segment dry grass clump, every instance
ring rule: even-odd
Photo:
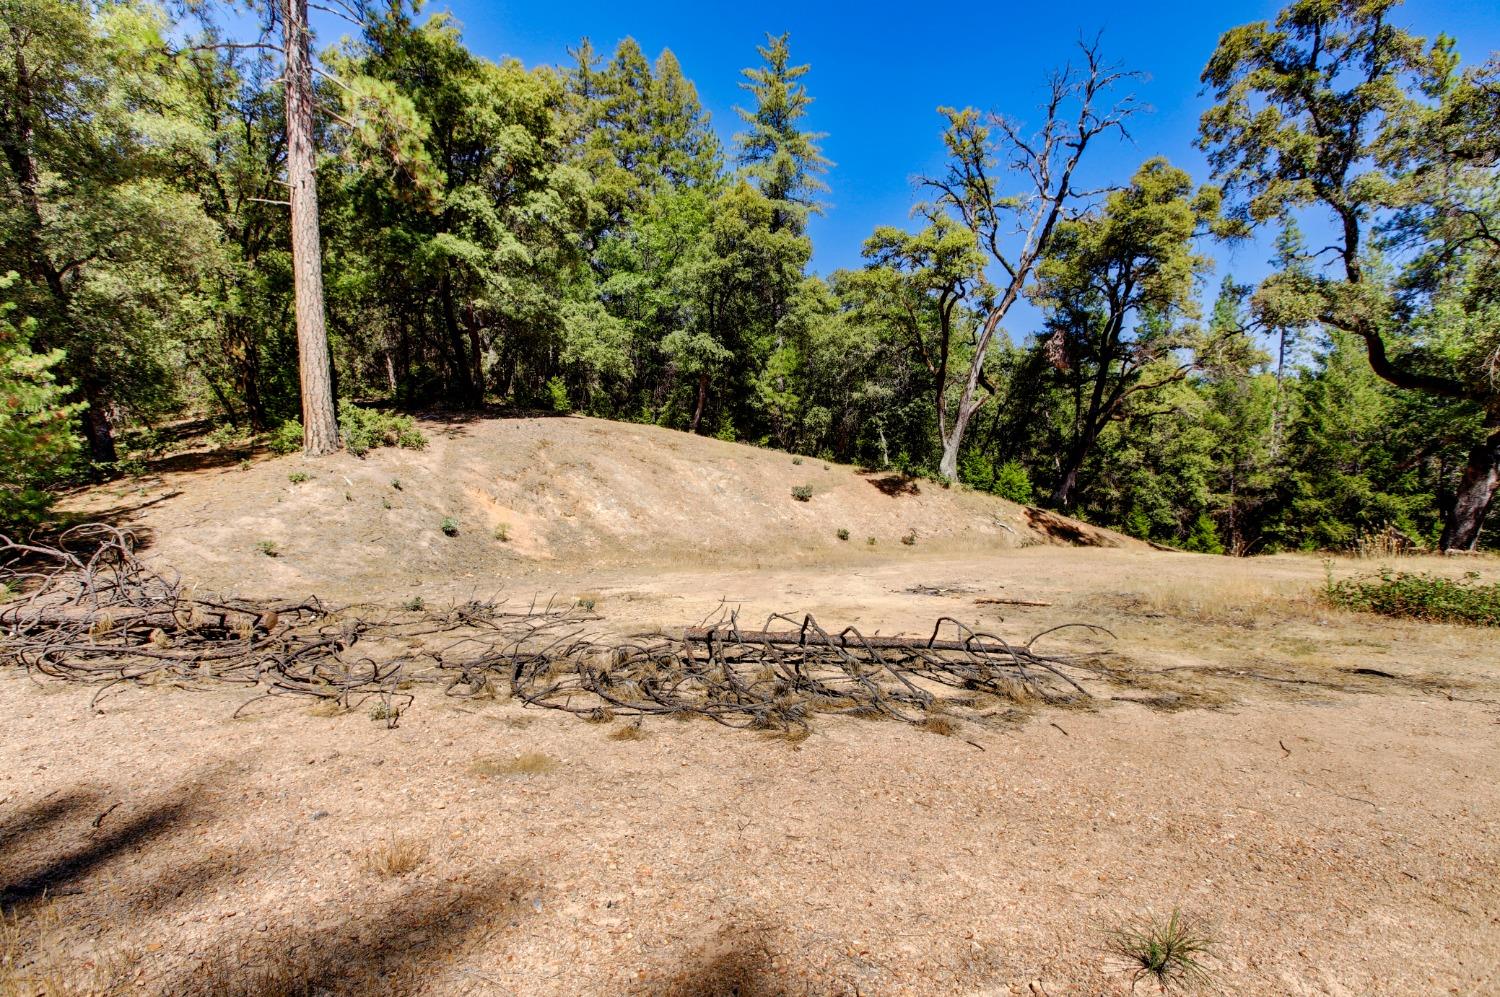
[[[952,718],[938,714],[928,715],[921,725],[923,730],[943,736],[954,736],[958,731],[958,725]]]
[[[133,970],[132,958],[117,950],[90,956],[70,949],[62,936],[65,923],[62,914],[52,902],[45,902],[38,906],[0,913],[0,997],[73,997],[80,994],[112,992]]]
[[[510,758],[484,758],[475,760],[468,766],[471,773],[487,777],[506,776],[539,775],[551,773],[560,767],[560,762],[551,756],[536,752],[525,752]]]
[[[635,741],[644,740],[648,736],[641,725],[637,723],[618,727],[608,735],[611,740],[622,741]]]
[[[348,712],[347,708],[338,698],[321,698],[307,711],[311,715],[317,717],[333,717],[340,716]]]
[[[397,878],[413,871],[424,862],[428,854],[427,843],[414,837],[397,837],[393,835],[390,839],[365,851],[361,857],[361,864],[365,870],[382,878]]]

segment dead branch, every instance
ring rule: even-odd
[[[490,695],[505,684],[526,705],[565,711],[593,720],[650,715],[703,716],[730,727],[804,731],[815,713],[880,716],[924,724],[936,713],[981,722],[1015,702],[1070,702],[1090,696],[1075,675],[1099,671],[1089,658],[1040,654],[1033,645],[1056,627],[1020,645],[942,617],[927,637],[867,635],[851,627],[830,634],[811,617],[772,616],[758,629],[743,629],[732,611],[680,632],[607,639],[586,631],[592,618],[553,602],[511,610],[496,602],[469,602],[445,611],[399,611],[373,606],[332,607],[313,597],[299,602],[201,598],[185,592],[176,575],[152,569],[137,557],[131,533],[101,524],[67,530],[51,544],[19,544],[0,536],[0,582],[23,594],[0,608],[0,659],[39,677],[97,685],[93,702],[132,686],[167,685],[185,688],[244,686],[254,694],[236,713],[269,699],[288,695],[333,700],[346,709],[375,699],[375,714],[394,727],[418,684],[439,685],[448,696]]]

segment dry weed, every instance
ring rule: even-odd
[[[396,878],[414,871],[428,856],[428,845],[423,841],[413,837],[397,837],[393,835],[390,839],[365,851],[361,857],[361,864],[365,870],[382,878]]]
[[[470,764],[469,769],[472,774],[488,777],[503,776],[538,775],[551,773],[559,768],[561,762],[546,754],[534,752],[526,752],[510,758],[489,758],[477,759]]]
[[[622,741],[634,741],[643,740],[648,736],[640,724],[631,724],[617,728],[608,735],[611,740]]]

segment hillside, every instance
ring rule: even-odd
[[[103,516],[138,529],[157,561],[178,568],[190,581],[216,589],[306,591],[372,599],[374,591],[391,585],[522,578],[592,568],[869,559],[873,555],[919,556],[932,551],[981,554],[1046,543],[1139,547],[1129,538],[981,493],[653,427],[574,416],[422,422],[430,444],[422,451],[380,449],[361,459],[343,453],[315,460],[260,455],[243,464],[239,453],[201,449],[167,457],[141,479],[73,496],[63,507],[74,516]],[[805,486],[813,492],[807,501],[796,500],[792,490]],[[441,530],[449,518],[457,527],[452,537]]]

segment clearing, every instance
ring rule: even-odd
[[[307,460],[197,451],[165,458],[148,478],[71,496],[69,511],[132,526],[149,557],[201,592],[398,605],[555,596],[592,606],[601,632],[692,626],[728,603],[754,622],[777,610],[884,633],[925,633],[941,615],[1015,639],[1080,620],[1109,627],[1116,639],[1059,633],[1058,647],[1107,654],[1086,708],[1025,707],[945,736],[900,722],[819,716],[804,740],[663,718],[595,724],[507,699],[458,699],[424,687],[396,726],[286,697],[232,720],[245,689],[127,688],[89,709],[93,689],[0,671],[0,887],[9,917],[0,931],[0,994],[99,992],[178,994],[785,994],[1042,995],[1131,993],[1133,978],[1110,948],[1111,933],[1142,914],[1185,910],[1211,930],[1214,990],[1241,995],[1500,994],[1500,641],[1493,630],[1399,621],[1329,609],[1317,597],[1325,578],[1375,570],[1379,562],[1288,556],[1244,560],[1162,552],[1118,535],[956,488],[655,429],[575,417],[424,422],[429,448]],[[1500,578],[1496,560],[1405,559],[1400,567]]]

